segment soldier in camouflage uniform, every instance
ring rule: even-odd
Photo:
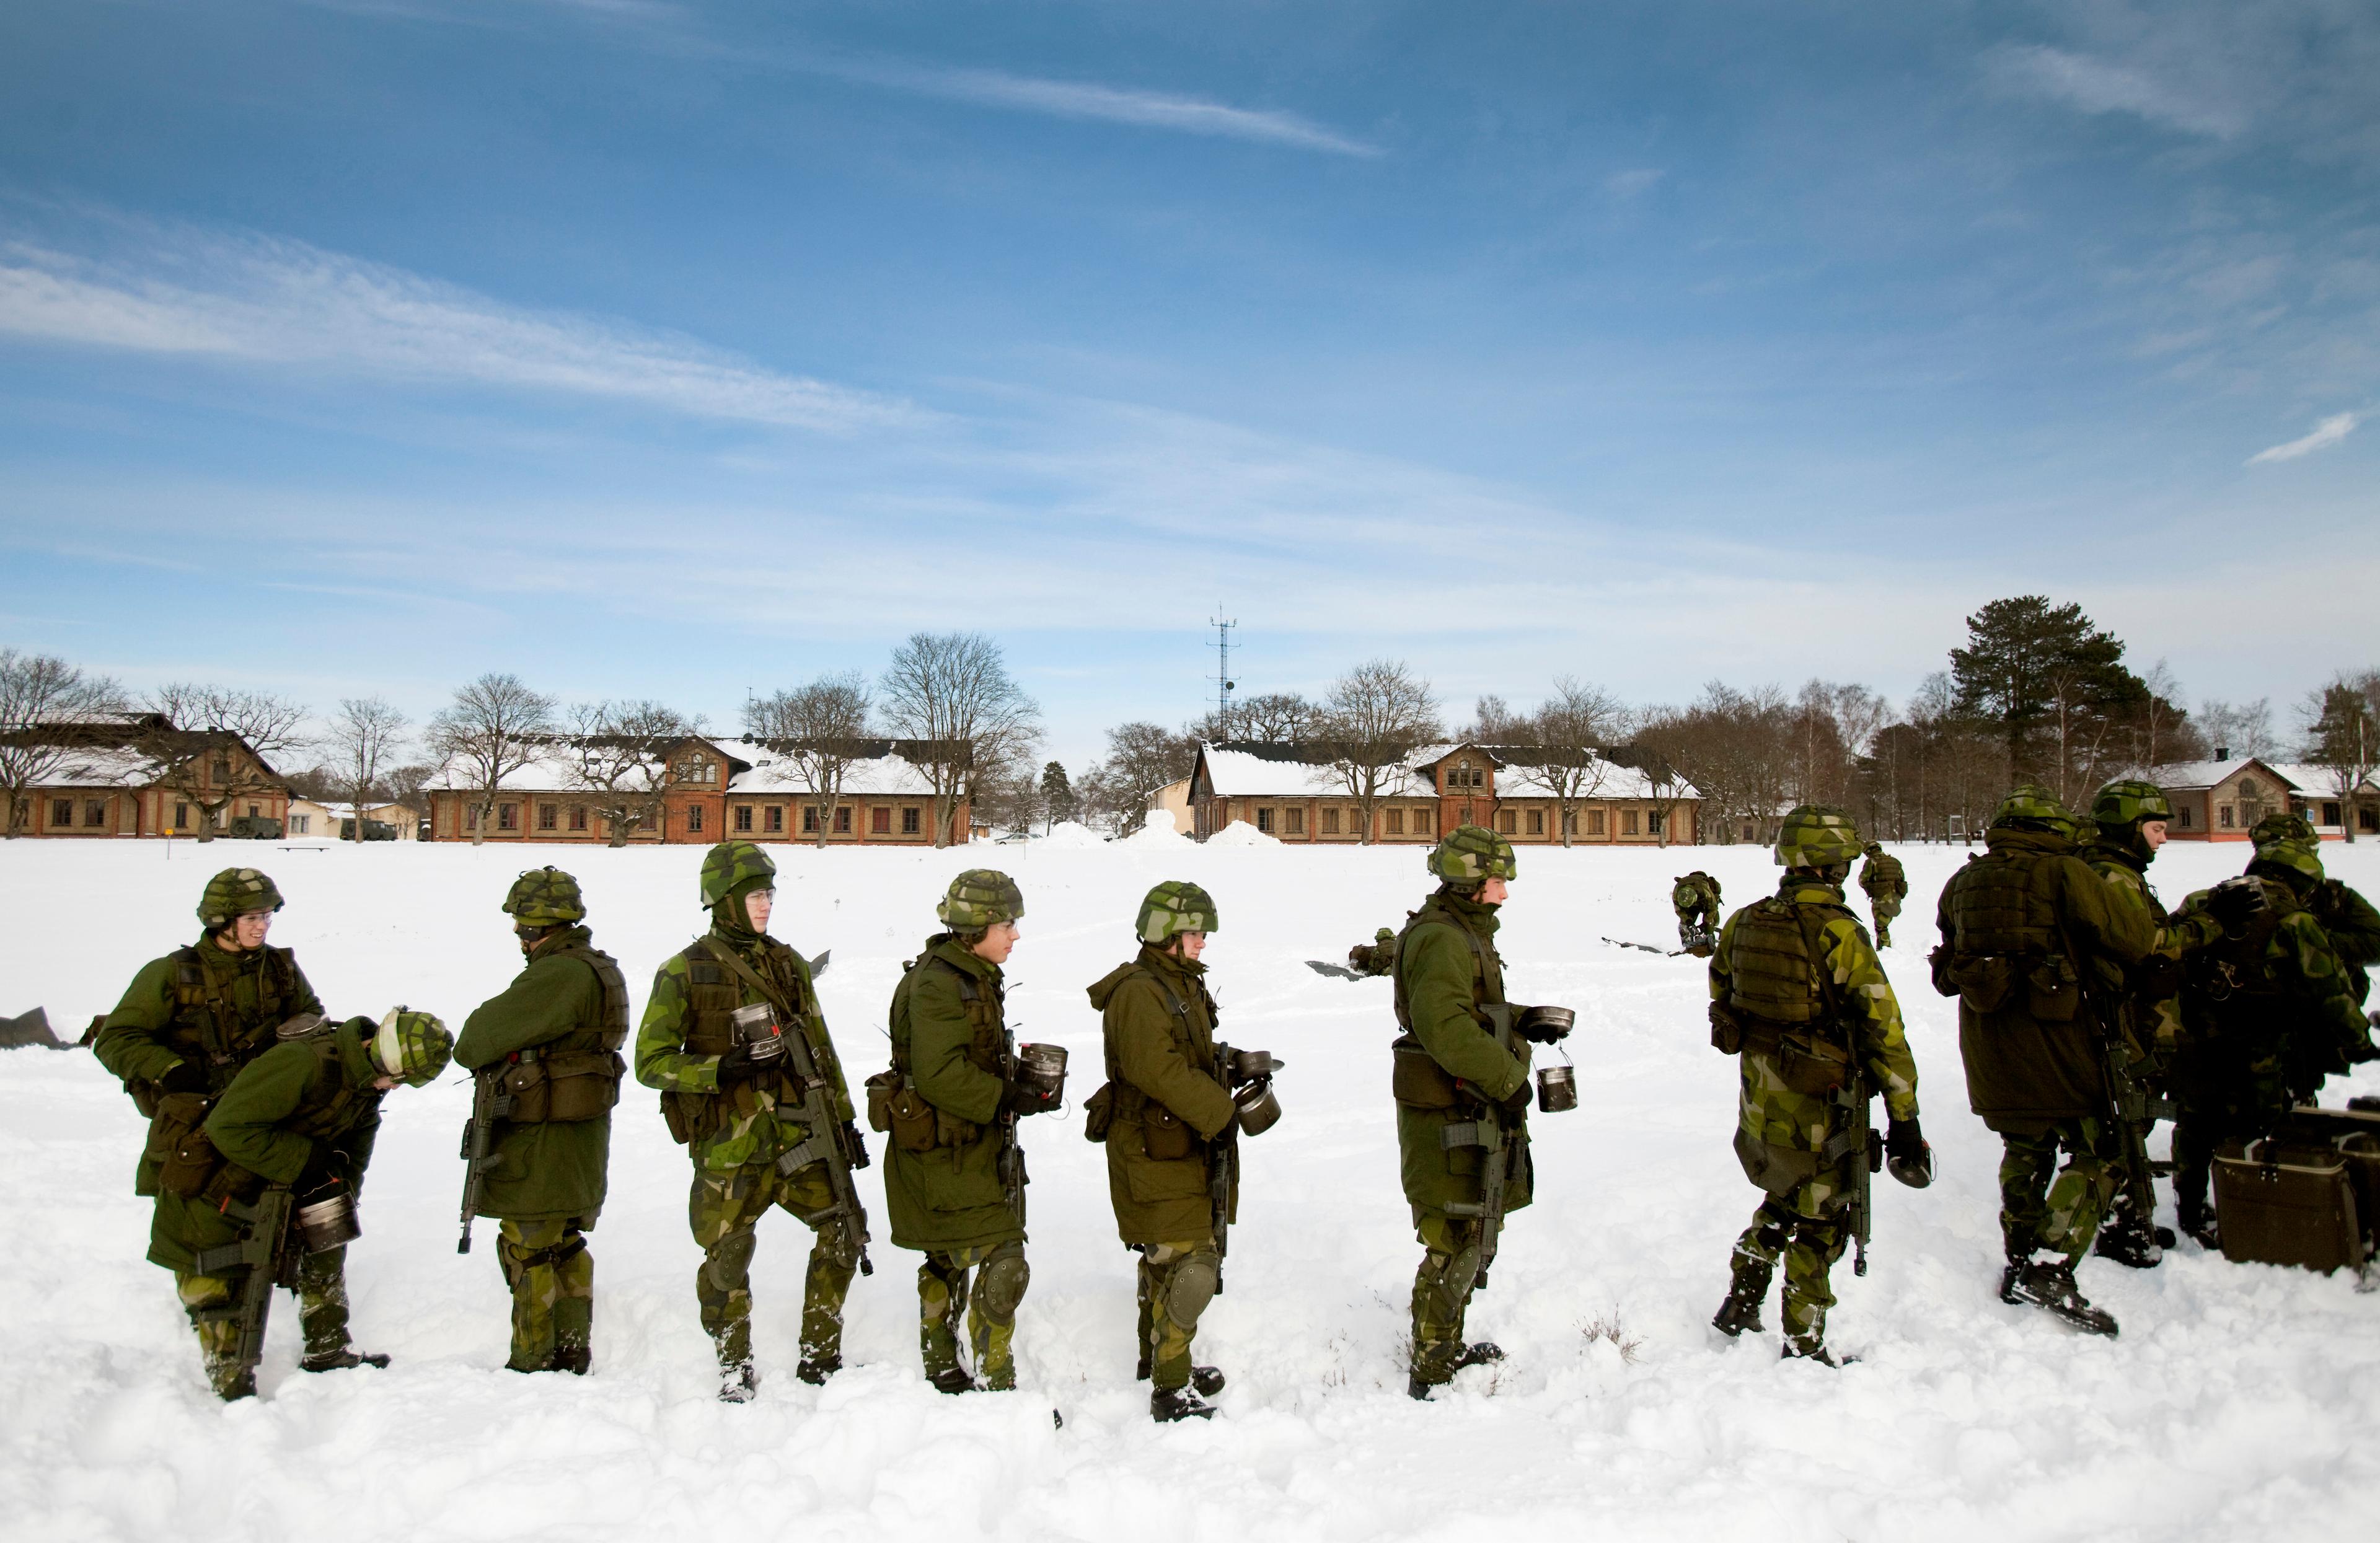
[[[2335,954],[2347,968],[2354,999],[2360,1004],[2366,1001],[2369,989],[2368,966],[2380,963],[2380,910],[2355,890],[2334,878],[2325,878],[2306,903],[2330,940]],[[2301,815],[2277,813],[2260,820],[2250,832],[2250,840],[2258,849],[2284,841],[2296,841],[2319,855],[2319,836],[2314,827]]]
[[[1875,924],[1875,944],[1878,949],[1890,945],[1889,924],[1900,913],[1910,890],[1900,860],[1888,854],[1880,844],[1871,842],[1864,846],[1865,857],[1858,872],[1858,884],[1868,897]]]
[[[424,1087],[447,1064],[451,1038],[434,1015],[397,1008],[378,1023],[360,1017],[333,1026],[310,1014],[286,1022],[273,1042],[233,1076],[197,1131],[184,1133],[163,1164],[148,1257],[174,1272],[178,1294],[198,1333],[212,1388],[226,1403],[255,1394],[255,1363],[239,1357],[238,1297],[253,1284],[235,1257],[248,1231],[241,1220],[270,1185],[286,1188],[303,1204],[341,1192],[358,1197],[379,1126],[381,1097],[398,1081]],[[344,1274],[330,1279],[341,1296],[341,1336],[334,1349],[318,1341],[310,1311],[302,1369],[311,1372],[390,1364],[387,1355],[357,1355],[345,1342]],[[309,1261],[346,1253],[343,1246],[306,1257]]]
[[[1682,949],[1695,957],[1711,957],[1722,913],[1721,890],[1718,880],[1699,869],[1675,881],[1672,894],[1672,905],[1677,917]]]
[[[254,869],[225,869],[207,882],[197,912],[205,930],[197,942],[144,965],[93,1039],[93,1052],[152,1124],[136,1172],[136,1196],[157,1197],[161,1164],[186,1134],[197,1128],[242,1067],[275,1044],[278,1026],[301,1014],[323,1015],[324,1008],[289,950],[265,942],[273,916],[285,903],[271,879]],[[309,1357],[329,1370],[348,1354],[348,1309],[340,1249],[307,1257],[301,1273],[301,1314]]]
[[[1505,1178],[1500,1199],[1508,1213],[1531,1203],[1534,1177],[1525,1124],[1530,1097],[1531,1051],[1513,1026],[1525,1010],[1505,1000],[1501,960],[1492,941],[1517,863],[1511,843],[1485,828],[1464,825],[1442,837],[1427,859],[1440,886],[1408,919],[1397,942],[1393,1002],[1401,1034],[1391,1047],[1402,1180],[1425,1256],[1416,1272],[1411,1301],[1412,1347],[1408,1393],[1424,1401],[1465,1367],[1502,1361],[1500,1346],[1463,1339],[1469,1298],[1485,1286],[1495,1245],[1482,1213],[1491,1157],[1501,1150]]]
[[[736,1011],[764,1005],[778,1035],[804,1037],[836,1112],[847,1128],[853,1107],[805,957],[766,932],[774,900],[774,864],[751,842],[729,841],[712,846],[702,863],[699,893],[712,918],[710,931],[660,966],[637,1037],[634,1066],[640,1083],[662,1091],[662,1109],[674,1139],[687,1146],[694,1167],[688,1215],[695,1240],[706,1252],[695,1282],[703,1326],[714,1342],[724,1402],[747,1402],[758,1384],[751,1350],[749,1271],[758,1223],[777,1206],[811,1226],[816,1236],[807,1267],[797,1377],[820,1384],[841,1367],[843,1306],[865,1243],[836,1212],[828,1163],[823,1159],[781,1172],[780,1160],[832,1131],[813,1132],[794,1116],[807,1091],[764,1024],[755,1036],[738,1034]],[[863,1160],[867,1149],[854,1132],[848,1145]]]
[[[2114,1014],[2082,989],[2085,979],[2130,972],[2150,955],[2158,931],[2145,909],[2122,902],[2108,883],[2073,854],[2078,822],[2048,791],[2028,784],[2014,790],[2000,805],[1985,834],[1986,853],[1971,858],[1945,887],[1937,913],[1941,943],[1932,955],[1934,984],[1942,994],[1960,997],[1960,1039],[1972,1108],[2003,1140],[2001,1222],[2006,1259],[1999,1294],[2010,1304],[2036,1306],[2085,1332],[2114,1335],[2117,1321],[2081,1294],[2073,1269],[2090,1249],[2117,1189],[2122,1152],[2102,1063],[2103,1041],[2120,1033]]]
[[[1890,1122],[1886,1144],[1895,1177],[1918,1188],[1932,1181],[1932,1156],[1919,1123],[1916,1072],[1895,997],[1875,948],[1844,902],[1841,887],[1861,850],[1856,827],[1839,808],[1803,805],[1782,822],[1775,857],[1787,869],[1778,893],[1729,917],[1708,969],[1714,1047],[1740,1057],[1740,1115],[1734,1148],[1747,1175],[1767,1196],[1734,1247],[1730,1288],[1712,1324],[1730,1337],[1762,1330],[1761,1313],[1779,1260],[1785,1264],[1783,1355],[1837,1366],[1824,1341],[1827,1310],[1834,1304],[1828,1275],[1854,1233],[1853,1208],[1869,1160],[1866,1100],[1881,1092]]]
[[[507,990],[472,1012],[455,1046],[455,1060],[480,1076],[495,1078],[510,1111],[495,1131],[476,1214],[501,1220],[499,1260],[512,1296],[511,1370],[561,1370],[582,1375],[591,1367],[592,1261],[584,1234],[595,1226],[606,1195],[611,1113],[625,1067],[618,1053],[628,1029],[628,996],[622,974],[612,957],[593,947],[579,885],[572,876],[549,867],[521,874],[504,902],[527,964]]]
[[[890,1135],[885,1187],[893,1243],[926,1254],[917,1272],[924,1373],[946,1393],[1014,1390],[1014,1334],[1017,1311],[1031,1277],[1025,1252],[1025,1172],[1016,1120],[1057,1108],[1057,1096],[1017,1076],[1014,1042],[1005,1024],[1002,966],[1021,935],[1022,898],[1014,881],[997,870],[971,869],[954,878],[936,909],[944,928],[906,967],[890,1007],[891,1069],[869,1080],[871,1110],[880,1098]],[[961,1363],[956,1331],[965,1318],[974,1372]]]
[[[2173,1077],[2180,1111],[2174,1135],[2174,1184],[2179,1224],[2210,1250],[2220,1246],[2219,1221],[2206,1205],[2212,1160],[2219,1144],[2267,1136],[2292,1103],[2315,1097],[2326,1076],[2374,1058],[2370,1033],[2350,975],[2311,905],[2326,880],[2312,842],[2283,838],[2257,846],[2244,877],[2188,896],[2180,913],[2212,917],[2224,935],[2189,955],[2180,995],[2186,1040]]]
[[[1376,977],[1388,975],[1393,966],[1397,931],[1386,927],[1378,929],[1372,942],[1353,946],[1348,953],[1348,967],[1361,977]]]
[[[1138,1379],[1152,1380],[1151,1415],[1160,1423],[1213,1415],[1207,1402],[1225,1384],[1220,1369],[1191,1364],[1198,1318],[1221,1285],[1217,1221],[1230,1225],[1237,1205],[1236,1167],[1225,1144],[1238,1117],[1215,1038],[1217,1008],[1204,983],[1203,948],[1220,923],[1212,897],[1196,884],[1169,881],[1148,891],[1135,917],[1138,955],[1088,988],[1090,1004],[1103,1014],[1107,1163],[1111,1200],[1123,1243],[1138,1254]],[[1211,1196],[1218,1163],[1224,1164],[1225,1214],[1217,1219]]]

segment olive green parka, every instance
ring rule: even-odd
[[[504,991],[484,1002],[467,1018],[453,1052],[455,1063],[474,1073],[526,1052],[551,1054],[606,1050],[605,990],[594,966],[572,951],[591,946],[591,934],[586,927],[567,927],[547,933],[528,953],[526,966]],[[581,1226],[592,1226],[606,1198],[611,1114],[586,1120],[499,1124],[477,1215],[518,1221],[581,1219]]]
[[[1450,1124],[1479,1118],[1486,1101],[1503,1105],[1529,1084],[1530,1045],[1492,1027],[1497,1016],[1510,1016],[1503,997],[1500,959],[1492,942],[1499,922],[1494,908],[1444,886],[1409,917],[1398,942],[1394,975],[1404,1034],[1397,1042],[1399,1054],[1422,1053],[1442,1075],[1438,1098],[1412,1099],[1413,1085],[1401,1070],[1397,1108],[1402,1184],[1417,1225],[1427,1216],[1445,1217],[1448,1203],[1477,1204],[1486,1156],[1478,1147],[1445,1148],[1440,1136]],[[1530,1203],[1533,1186],[1523,1106],[1504,1115],[1515,1146],[1507,1166],[1505,1209],[1517,1209]]]
[[[1236,1113],[1217,1059],[1215,1004],[1204,986],[1204,965],[1145,945],[1135,958],[1087,989],[1090,1004],[1102,1014],[1105,1070],[1113,1101],[1105,1148],[1111,1195],[1120,1237],[1126,1245],[1178,1244],[1208,1238],[1215,1227],[1210,1192],[1215,1139]],[[1234,1221],[1237,1196],[1234,1185],[1224,1221]]]
[[[999,1165],[1014,1120],[999,1112],[1014,1048],[1005,1026],[1001,970],[947,932],[933,937],[896,987],[888,1014],[893,1069],[933,1111],[933,1145],[926,1150],[907,1150],[897,1138],[887,1145],[884,1181],[892,1239],[897,1246],[936,1253],[1023,1240],[1024,1225],[1009,1206]]]

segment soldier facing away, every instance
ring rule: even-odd
[[[2036,1306],[2085,1332],[2114,1335],[2117,1321],[2081,1294],[2073,1270],[2091,1247],[2116,1192],[2122,1153],[2103,1068],[2103,1039],[2119,1027],[2082,985],[2085,971],[2130,971],[2151,954],[2156,930],[2144,910],[2119,903],[2107,883],[2073,854],[2078,823],[2050,792],[2027,784],[2004,798],[1985,833],[1986,853],[1971,858],[1946,885],[1937,911],[1941,943],[1932,955],[1934,985],[1943,994],[1959,996],[1960,1039],[1972,1108],[2003,1140],[2000,1217],[2006,1261],[1999,1293],[2006,1303]]]
[[[1889,923],[1899,916],[1910,889],[1900,861],[1888,853],[1880,844],[1872,842],[1864,845],[1865,859],[1859,868],[1858,883],[1868,898],[1875,925],[1875,946],[1879,949],[1890,946]]]
[[[164,1158],[200,1126],[242,1067],[276,1044],[276,1027],[299,1014],[323,1015],[323,1006],[289,950],[266,942],[273,917],[285,902],[272,880],[257,869],[225,869],[207,881],[197,912],[204,930],[198,942],[143,966],[93,1039],[93,1052],[152,1124],[136,1174],[136,1196],[156,1197]],[[299,1275],[308,1364],[323,1371],[350,1364],[342,1251],[308,1255]]]
[[[944,927],[906,968],[890,1003],[892,1067],[870,1081],[871,1104],[880,1096],[890,1133],[885,1185],[893,1243],[926,1255],[917,1273],[922,1366],[932,1385],[947,1393],[1014,1390],[1014,1330],[1030,1274],[1026,1256],[1025,1168],[1015,1122],[1057,1107],[1057,1095],[1019,1076],[1014,1040],[1005,1022],[1002,968],[1021,935],[1022,895],[1008,875],[974,869],[954,878],[936,911]],[[961,1363],[956,1335],[965,1319],[974,1371]]]
[[[687,1147],[693,1168],[688,1214],[695,1240],[705,1251],[695,1285],[703,1326],[714,1342],[723,1401],[746,1402],[758,1385],[751,1347],[749,1272],[760,1218],[778,1206],[813,1228],[814,1241],[807,1266],[797,1377],[820,1384],[841,1367],[843,1306],[867,1241],[837,1206],[825,1148],[836,1136],[797,1118],[809,1092],[782,1040],[800,1035],[825,1087],[830,1116],[848,1126],[853,1107],[804,956],[767,933],[774,901],[774,862],[754,843],[730,840],[711,847],[701,867],[700,895],[712,918],[710,931],[660,966],[636,1041],[638,1080],[662,1091],[662,1109],[674,1138]],[[862,1163],[867,1151],[854,1132],[844,1135]]]
[[[1721,891],[1718,880],[1698,869],[1674,881],[1671,903],[1677,917],[1682,950],[1698,958],[1711,956],[1722,913]]]
[[[2369,989],[2368,966],[2380,963],[2380,908],[2338,879],[2325,877],[2312,892],[2306,903],[2328,938],[2337,957],[2348,969],[2352,997],[2359,1005],[2366,1000]],[[2319,834],[2310,821],[2295,814],[2273,814],[2261,820],[2251,829],[2250,841],[2258,849],[2285,841],[2300,842],[2319,857]]]
[[[1463,1339],[1469,1300],[1487,1282],[1506,1213],[1531,1203],[1534,1178],[1525,1124],[1530,1094],[1530,1051],[1514,1027],[1517,1009],[1505,1000],[1502,964],[1492,939],[1517,866],[1512,844],[1485,828],[1465,825],[1441,838],[1426,860],[1441,885],[1408,919],[1398,940],[1393,974],[1395,1012],[1402,1033],[1391,1046],[1402,1183],[1425,1254],[1415,1276],[1411,1301],[1412,1345],[1408,1393],[1422,1401],[1464,1368],[1504,1359],[1500,1346]]]
[[[2284,838],[2257,846],[2244,876],[2188,896],[2181,911],[2211,917],[2221,926],[2222,937],[2194,951],[2187,962],[2181,998],[2185,1039],[2173,1079],[2179,1112],[2172,1143],[2178,1224],[2210,1250],[2220,1246],[2219,1220],[2206,1206],[2212,1160],[2220,1143],[2266,1136],[2294,1101],[2313,1099],[2326,1076],[2373,1058],[2374,1049],[2353,982],[2311,905],[2326,881],[2313,843]]]
[[[628,1029],[628,991],[615,961],[593,947],[580,889],[573,876],[549,867],[521,874],[503,903],[525,958],[525,967],[505,990],[483,1003],[467,1018],[454,1058],[510,1100],[496,1130],[476,1214],[500,1220],[499,1261],[512,1297],[511,1370],[587,1372],[591,1365],[592,1262],[584,1233],[595,1227],[606,1196],[611,1117],[625,1068],[618,1053]]]
[[[1121,1240],[1137,1254],[1137,1379],[1152,1381],[1150,1415],[1160,1422],[1213,1415],[1210,1399],[1225,1383],[1219,1369],[1191,1363],[1198,1319],[1221,1285],[1218,1232],[1234,1220],[1237,1194],[1234,1134],[1238,1115],[1215,1037],[1218,1010],[1205,985],[1201,954],[1220,922],[1212,897],[1196,883],[1168,881],[1149,890],[1135,916],[1138,955],[1088,988],[1089,1002],[1102,1015],[1106,1083],[1091,1129],[1103,1128],[1111,1196]],[[1222,1215],[1217,1215],[1215,1196],[1220,1177]]]
[[[299,1204],[358,1195],[379,1128],[381,1097],[399,1081],[417,1087],[432,1081],[448,1063],[452,1038],[434,1015],[397,1008],[377,1024],[363,1016],[332,1026],[309,1014],[284,1025],[278,1041],[242,1068],[217,1100],[199,1131],[180,1140],[165,1166],[154,1212],[149,1257],[175,1272],[178,1294],[197,1330],[214,1391],[226,1402],[253,1395],[260,1338],[242,1355],[239,1298],[273,1288],[257,1263],[227,1268],[214,1260],[273,1256],[303,1245],[294,1238],[260,1240],[251,1234],[264,1223],[261,1202],[269,1187],[285,1190]],[[331,1277],[341,1297],[341,1337],[334,1351],[326,1349],[309,1320],[303,1369],[317,1372],[365,1365],[387,1367],[386,1355],[356,1355],[345,1343],[344,1271]],[[346,1253],[343,1245],[305,1256],[307,1262]]]
[[[1739,910],[1727,920],[1708,969],[1714,1047],[1740,1058],[1740,1113],[1734,1148],[1747,1175],[1767,1196],[1733,1250],[1730,1290],[1712,1324],[1730,1337],[1763,1329],[1761,1314],[1779,1260],[1785,1264],[1783,1355],[1837,1366],[1824,1340],[1832,1266],[1865,1222],[1854,1210],[1864,1195],[1870,1161],[1868,1100],[1881,1093],[1890,1120],[1885,1146],[1895,1179],[1917,1188],[1931,1183],[1934,1163],[1919,1123],[1916,1070],[1883,964],[1845,902],[1841,887],[1861,847],[1853,821],[1839,808],[1803,805],[1781,823],[1775,858],[1787,869],[1777,894]]]

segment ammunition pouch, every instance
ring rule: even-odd
[[[2080,981],[2071,961],[2063,954],[2032,961],[2024,972],[2027,988],[2027,1012],[2034,1019],[2045,1023],[2067,1023],[2074,1019],[2082,999]]]
[[[1952,955],[1941,973],[1953,989],[1948,994],[1957,994],[1964,1006],[1980,1014],[1996,1012],[2006,1003],[2015,989],[2021,973],[2017,960],[2006,955]]]
[[[864,1084],[868,1124],[870,1129],[880,1134],[889,1133],[892,1129],[890,1108],[892,1100],[899,1087],[901,1080],[897,1072],[889,1069],[868,1077]]]
[[[885,1096],[887,1126],[896,1148],[913,1153],[931,1150],[940,1143],[938,1139],[943,1116],[922,1097],[905,1078],[900,1078]]]
[[[1105,1143],[1111,1126],[1114,1115],[1115,1087],[1111,1082],[1103,1084],[1084,1104],[1085,1118],[1084,1134],[1087,1140],[1096,1143]]]
[[[516,1124],[576,1123],[605,1117],[617,1103],[625,1064],[616,1051],[592,1051],[541,1055],[525,1051],[522,1059],[503,1068],[498,1091],[513,1100],[507,1121]]]
[[[1140,1120],[1144,1154],[1153,1161],[1178,1161],[1191,1157],[1198,1140],[1194,1130],[1166,1105],[1149,1100],[1145,1104]]]
[[[175,1092],[157,1099],[145,1156],[159,1166],[158,1183],[162,1190],[188,1199],[200,1194],[225,1162],[202,1127],[211,1104],[202,1095]]]
[[[1740,1053],[1743,1047],[1744,1038],[1742,1022],[1724,1002],[1713,1001],[1708,1009],[1712,1047],[1723,1054],[1732,1056]]]
[[[1832,1093],[1845,1086],[1853,1070],[1850,1050],[1815,1036],[1810,1030],[1816,1026],[1772,1024],[1756,1019],[1741,1020],[1741,1048],[1743,1053],[1762,1053],[1770,1059],[1788,1091],[1805,1096],[1819,1097]]]
[[[1413,1035],[1406,1034],[1392,1042],[1392,1096],[1397,1103],[1415,1110],[1439,1111],[1454,1109],[1463,1101],[1459,1085]]]

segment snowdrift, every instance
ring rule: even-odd
[[[1524,852],[1503,936],[1514,997],[1576,1006],[1580,1110],[1536,1121],[1541,1200],[1515,1217],[1471,1325],[1512,1354],[1428,1406],[1403,1397],[1404,1306],[1417,1254],[1399,1196],[1388,1083],[1389,987],[1308,972],[1403,915],[1427,889],[1419,851],[1198,845],[1156,831],[1080,850],[1050,841],[924,854],[780,848],[779,934],[835,958],[820,991],[855,1079],[882,1064],[884,1003],[951,874],[987,862],[1016,875],[1029,908],[1011,977],[1013,1022],[1096,1069],[1099,1031],[1082,988],[1128,954],[1135,902],[1159,878],[1193,878],[1215,893],[1226,922],[1209,952],[1228,1039],[1282,1055],[1283,1124],[1246,1149],[1246,1200],[1199,1352],[1232,1376],[1214,1424],[1154,1428],[1132,1370],[1132,1259],[1114,1240],[1100,1160],[1073,1112],[1030,1122],[1033,1282],[1017,1332],[1022,1391],[948,1399],[919,1377],[910,1259],[883,1242],[878,1169],[861,1176],[878,1219],[877,1272],[852,1294],[845,1372],[820,1390],[792,1378],[805,1233],[782,1214],[763,1222],[754,1274],[762,1389],[753,1405],[718,1405],[693,1298],[686,1166],[645,1090],[629,1086],[615,1125],[611,1205],[596,1233],[596,1371],[585,1379],[504,1372],[507,1303],[490,1248],[454,1254],[464,1082],[392,1094],[348,1270],[359,1343],[395,1355],[385,1373],[298,1374],[293,1310],[278,1302],[258,1400],[225,1408],[209,1396],[167,1274],[143,1261],[148,1209],[129,1193],[143,1122],[85,1051],[0,1051],[0,1535],[21,1539],[574,1537],[1382,1539],[1480,1533],[1512,1538],[2334,1538],[2366,1529],[2380,1469],[2380,1298],[2331,1280],[2180,1251],[2152,1273],[2086,1262],[2082,1285],[2123,1321],[2120,1340],[2089,1341],[1997,1300],[1996,1142],[1965,1111],[1950,1007],[1925,986],[1931,902],[1961,850],[1902,848],[1915,893],[1888,961],[1902,993],[1942,1178],[1924,1194],[1879,1182],[1871,1274],[1839,1266],[1832,1342],[1862,1361],[1840,1372],[1779,1360],[1777,1338],[1713,1343],[1730,1244],[1757,1200],[1730,1158],[1733,1065],[1707,1049],[1700,964],[1608,948],[1599,936],[1672,945],[1669,881],[1699,865],[1741,905],[1776,881],[1762,850]],[[206,874],[230,862],[264,866],[291,901],[276,926],[335,1013],[424,1006],[457,1021],[518,967],[497,903],[521,868],[552,860],[582,878],[596,934],[637,987],[698,928],[697,850],[23,842],[0,844],[0,1013],[34,1007],[71,1030],[110,1006],[138,964],[195,935],[192,907]],[[2153,875],[2169,898],[2238,869],[2245,848],[2170,845]],[[2380,846],[2325,852],[2350,882],[2380,889]],[[2329,1092],[2380,1091],[2370,1072]]]

